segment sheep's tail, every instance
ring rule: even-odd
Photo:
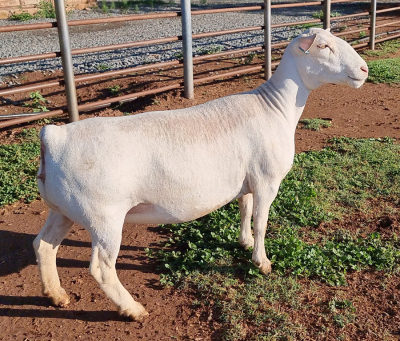
[[[37,182],[40,193],[43,199],[47,202],[46,193],[46,176],[47,178],[46,161],[50,161],[49,157],[51,157],[49,153],[51,149],[51,145],[58,143],[58,139],[57,134],[59,135],[59,130],[57,126],[50,125],[43,127],[39,134],[40,142],[40,160],[39,167],[37,175]]]
[[[41,145],[40,148],[40,161],[37,178],[38,182],[41,181],[43,184],[44,186],[46,177],[45,162],[45,155],[46,147],[42,140],[42,135],[41,133],[40,140]]]

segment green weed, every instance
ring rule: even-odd
[[[323,19],[324,17],[324,13],[321,9],[320,11],[317,11],[312,14],[312,17],[318,19]],[[341,14],[337,12],[331,12],[330,17],[337,17],[341,16]]]
[[[112,96],[116,96],[120,93],[121,89],[122,88],[118,85],[113,85],[115,86],[109,86],[108,89],[109,89]]]
[[[370,61],[367,63],[369,68],[369,72],[368,81],[375,83],[400,83],[400,58],[394,58],[392,59],[386,59]]]
[[[38,132],[34,129],[29,129],[22,132],[19,136],[23,142],[19,144],[4,145],[0,145],[0,207],[22,199],[26,202],[30,202],[38,198],[38,191],[36,183],[36,177],[38,165],[38,160],[40,153],[40,145],[38,137]]]
[[[34,18],[34,16],[29,13],[25,12],[21,12],[23,13],[16,14],[12,14],[9,18],[10,20],[19,21],[26,21],[30,20]]]
[[[102,1],[102,4],[101,9],[103,13],[107,13],[109,12],[109,8],[106,2],[104,1]]]
[[[38,5],[35,6],[39,9],[35,15],[36,18],[56,18],[56,14],[54,5],[51,1],[45,0],[41,0]]]
[[[330,120],[315,118],[313,119],[303,119],[299,121],[299,122],[303,124],[303,126],[302,128],[311,130],[318,131],[322,128],[326,128],[331,126],[332,124]]]
[[[196,54],[201,55],[205,55],[218,53],[222,51],[223,50],[223,46],[221,45],[211,45],[211,46],[204,48],[199,48],[196,50]]]
[[[107,64],[101,63],[103,64],[99,64],[97,67],[98,70],[101,71],[106,71],[110,69],[110,68]]]
[[[48,101],[41,95],[39,91],[35,91],[30,93],[31,103],[24,103],[24,106],[27,106],[33,108],[33,112],[45,112],[49,111],[45,105]]]
[[[332,319],[335,324],[341,328],[344,328],[348,324],[354,322],[356,317],[356,310],[353,304],[350,300],[337,298],[336,295],[333,299],[328,302],[328,306],[329,310],[332,314]]]

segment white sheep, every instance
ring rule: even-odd
[[[281,181],[291,168],[295,152],[294,139],[295,130],[310,92],[325,83],[345,84],[358,89],[369,75],[367,65],[348,43],[321,29],[313,28],[300,35],[289,44],[279,66],[271,79],[253,91],[229,96],[187,109],[147,113],[126,117],[89,119],[63,126],[46,125],[41,132],[41,162],[38,175],[38,184],[41,195],[50,208],[49,217],[34,243],[44,293],[56,306],[66,306],[70,300],[60,283],[56,267],[57,249],[74,222],[88,230],[92,239],[92,252],[90,272],[110,299],[116,304],[121,314],[138,321],[148,314],[143,306],[135,301],[119,281],[115,268],[124,222],[158,224],[178,223],[193,220],[214,211],[232,200],[239,199],[241,218],[240,245],[254,248],[252,260],[263,274],[271,272],[271,264],[266,255],[264,242],[270,205],[276,197]],[[251,216],[254,220],[254,239],[251,232]]]

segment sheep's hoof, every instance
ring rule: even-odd
[[[245,249],[254,248],[254,238],[250,238],[252,239],[240,240],[239,239],[239,244]]]
[[[70,302],[70,300],[67,294],[63,288],[60,288],[58,293],[56,294],[52,294],[45,292],[44,291],[44,295],[50,298],[53,305],[60,307],[66,307]]]
[[[271,273],[271,263],[268,259],[259,264],[255,264],[259,269],[262,274],[266,275],[270,273]]]
[[[127,309],[119,312],[121,316],[125,316],[129,318],[133,321],[137,321],[138,322],[142,321],[145,317],[149,316],[149,314],[143,307],[143,310],[134,312],[130,309]]]

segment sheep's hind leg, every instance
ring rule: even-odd
[[[241,220],[241,227],[239,239],[239,243],[246,249],[250,247],[254,247],[254,239],[252,235],[251,228],[251,219],[253,211],[253,195],[250,193],[239,198],[239,205]]]
[[[73,222],[60,213],[50,209],[48,218],[45,224],[39,234],[34,240],[33,244],[37,259],[41,281],[43,286],[43,294],[49,297],[54,305],[63,307],[69,304],[69,298],[65,291],[61,286],[56,266],[56,256],[59,245],[68,233],[73,223]]]
[[[96,280],[102,289],[118,308],[119,312],[122,316],[126,316],[134,320],[139,321],[149,315],[144,307],[139,303],[135,301],[129,293],[123,286],[118,279],[115,266],[120,246],[122,233],[123,220],[118,223],[113,222],[113,224],[99,228],[91,229],[93,247],[92,250],[92,256],[90,266],[90,273]]]

